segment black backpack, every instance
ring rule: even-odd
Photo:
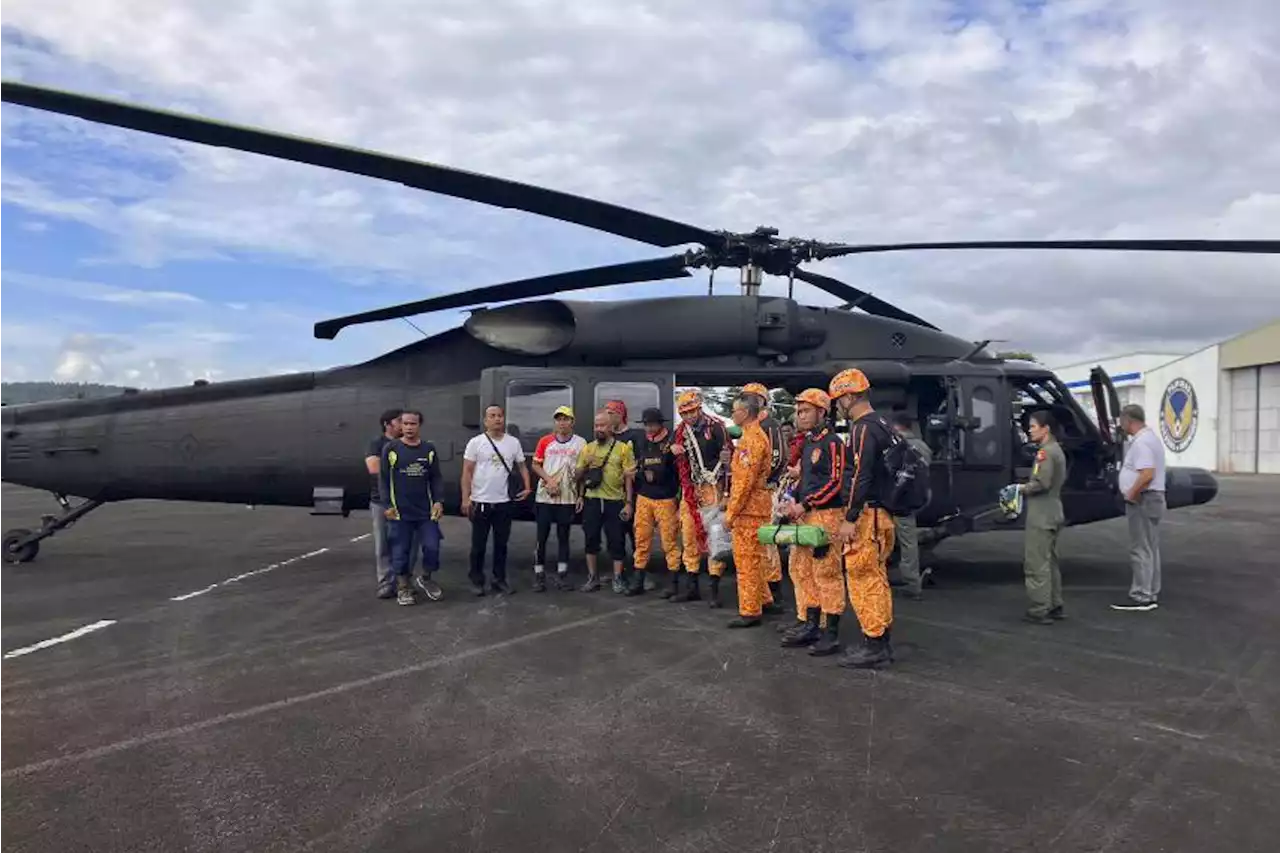
[[[878,418],[880,425],[888,435],[889,445],[883,452],[881,461],[885,476],[882,506],[893,515],[900,516],[912,515],[927,506],[931,499],[930,465],[924,456],[907,440],[890,427],[883,418]]]

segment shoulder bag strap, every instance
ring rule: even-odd
[[[498,456],[504,468],[510,477],[512,471],[511,466],[507,464],[505,459],[496,444],[486,432],[484,435],[491,445]]]

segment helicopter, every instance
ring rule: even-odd
[[[1046,409],[1055,414],[1069,469],[1062,495],[1068,525],[1086,524],[1124,514],[1115,479],[1124,453],[1115,388],[1102,368],[1094,368],[1090,382],[1097,420],[1086,413],[1059,378],[1036,363],[1001,359],[983,342],[963,340],[878,297],[800,265],[843,256],[894,251],[992,249],[1278,253],[1280,240],[1061,240],[856,244],[780,237],[777,229],[761,226],[749,232],[714,231],[577,195],[420,161],[18,82],[1,83],[4,102],[152,134],[308,164],[569,222],[661,247],[696,246],[662,257],[541,276],[379,308],[315,323],[314,336],[329,340],[349,326],[453,309],[473,309],[463,324],[358,364],[310,372],[125,393],[111,398],[7,406],[2,409],[4,481],[52,492],[61,512],[44,516],[38,529],[12,529],[3,536],[5,561],[20,564],[36,558],[40,543],[105,504],[142,499],[304,507],[319,515],[345,515],[368,506],[370,482],[359,459],[382,410],[397,407],[422,410],[423,432],[437,447],[445,482],[445,512],[460,515],[462,452],[490,404],[504,406],[508,430],[530,455],[561,404],[591,413],[611,399],[622,399],[633,412],[654,406],[672,422],[676,388],[740,385],[752,381],[796,393],[852,366],[868,375],[876,410],[909,412],[933,451],[931,503],[918,514],[922,545],[931,546],[950,536],[1022,525],[999,511],[998,490],[1028,473],[1034,454],[1026,433],[1031,412]],[[613,285],[688,278],[699,268],[710,272],[706,294],[607,302],[565,300],[560,294]],[[1202,469],[1173,467],[1167,471],[1167,503],[1173,509],[1211,502],[1218,490],[1214,475]],[[838,307],[807,306],[793,298],[797,279],[845,301]],[[713,273],[722,267],[739,270],[739,294],[715,294]],[[787,297],[760,294],[765,274],[788,279]],[[287,433],[290,442],[263,443],[259,436]],[[532,519],[532,502],[526,499],[516,518]]]

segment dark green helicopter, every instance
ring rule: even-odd
[[[516,304],[474,311],[462,325],[359,364],[321,371],[129,393],[113,398],[4,407],[3,480],[52,492],[62,512],[45,516],[38,529],[10,529],[3,538],[7,562],[34,560],[42,541],[105,503],[149,499],[309,507],[315,514],[345,514],[368,505],[369,479],[359,459],[381,411],[399,405],[424,411],[423,433],[438,447],[446,481],[445,511],[459,513],[462,448],[480,427],[483,406],[503,404],[509,429],[531,453],[559,404],[590,413],[609,399],[623,399],[634,412],[653,405],[672,419],[676,387],[740,385],[752,380],[795,393],[855,365],[870,377],[876,408],[911,412],[934,451],[932,503],[918,516],[928,542],[968,532],[1021,525],[1005,522],[996,502],[1000,487],[1025,475],[1030,463],[1025,431],[1031,411],[1050,408],[1059,421],[1070,473],[1063,495],[1068,524],[1088,523],[1124,513],[1114,482],[1123,447],[1114,422],[1118,407],[1114,388],[1103,370],[1093,370],[1094,421],[1053,373],[1033,364],[996,358],[983,343],[962,340],[864,291],[801,267],[805,263],[854,254],[935,249],[1050,249],[1278,253],[1280,241],[1166,240],[985,241],[863,245],[779,237],[777,230],[713,231],[584,197],[387,155],[15,82],[3,82],[3,101],[134,130],[305,163],[570,222],[662,247],[693,246],[659,258],[538,277],[391,306],[316,323],[315,336],[332,340],[346,326],[503,301]],[[688,278],[692,269],[738,268],[741,292],[607,302],[561,300],[561,293],[619,284]],[[1197,468],[1173,468],[1167,472],[1170,508],[1207,503],[1218,491],[1213,475]],[[846,301],[840,308],[811,307],[792,299],[797,278]],[[788,278],[787,298],[760,295],[764,274]],[[259,437],[289,430],[296,439],[265,445]]]

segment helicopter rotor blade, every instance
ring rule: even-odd
[[[3,101],[100,123],[212,146],[228,148],[385,180],[436,193],[507,209],[515,209],[581,225],[661,247],[688,244],[719,245],[724,239],[715,233],[687,224],[589,198],[435,164],[153,108],[12,81],[0,82]]]
[[[814,253],[816,258],[829,258],[857,254],[903,251],[949,249],[1058,249],[1189,252],[1212,252],[1274,254],[1280,252],[1280,240],[1128,239],[1101,239],[1097,240],[988,241],[946,242],[925,242],[889,244],[844,245],[839,244],[823,246]]]
[[[513,301],[556,294],[562,292],[633,283],[691,277],[686,268],[686,255],[583,269],[504,283],[395,305],[318,322],[314,327],[314,337],[322,339],[334,339],[340,330],[348,326],[476,305],[481,303]]]
[[[932,329],[938,328],[921,318],[875,296],[836,279],[797,268],[794,272],[795,277],[817,287],[838,298],[847,300],[842,309],[857,307],[870,314],[904,321]]]

